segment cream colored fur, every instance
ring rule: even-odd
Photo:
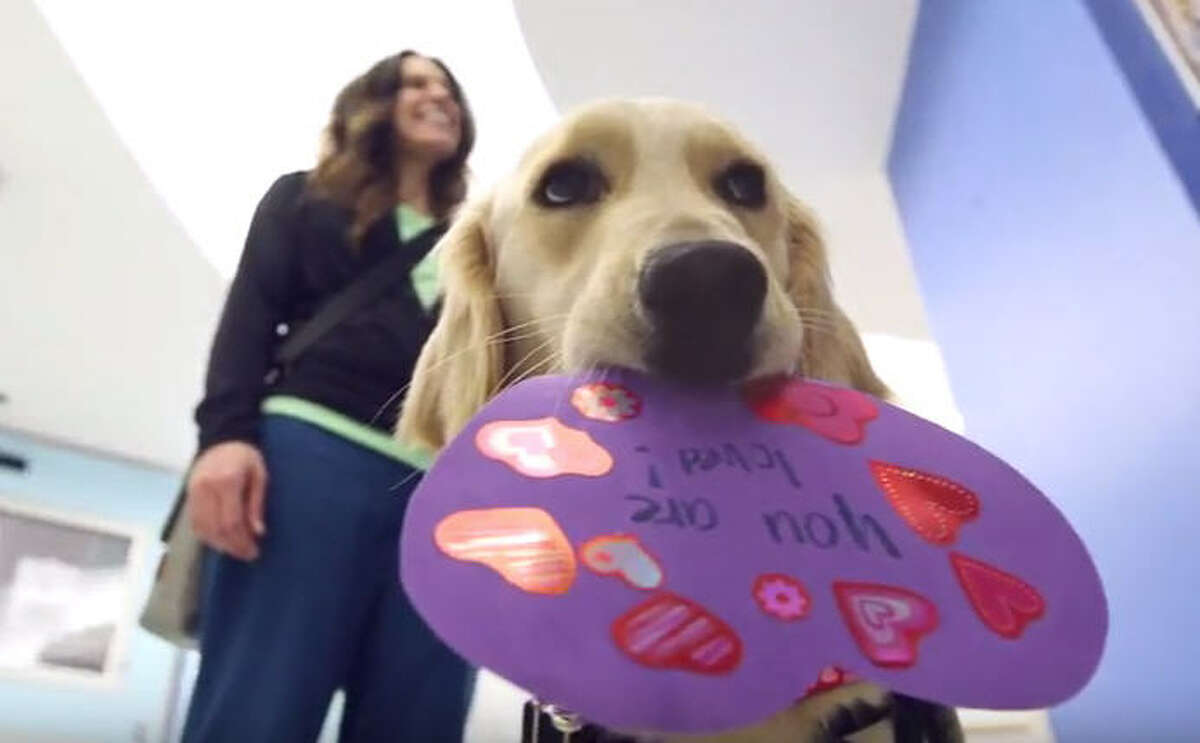
[[[442,315],[419,359],[398,427],[399,437],[435,450],[447,443],[490,398],[507,385],[531,374],[584,370],[600,364],[645,369],[642,354],[648,329],[636,306],[636,277],[644,259],[658,246],[685,240],[715,239],[736,242],[752,252],[767,269],[769,284],[762,316],[754,332],[754,362],[749,377],[797,371],[882,396],[887,392],[871,367],[857,332],[833,299],[826,253],[811,213],[786,191],[762,155],[730,127],[697,108],[674,101],[608,101],[576,110],[530,148],[515,171],[488,196],[465,208],[438,246],[444,295]],[[759,725],[724,735],[687,739],[725,743],[805,740],[830,708],[849,698],[881,699],[881,689],[860,683],[798,704]],[[582,156],[601,166],[610,188],[597,204],[551,211],[530,198],[543,172],[553,163]],[[768,204],[760,210],[733,209],[713,192],[712,176],[738,159],[757,163],[768,171]]]
[[[648,254],[661,245],[684,240],[721,239],[742,244],[762,261],[771,277],[763,315],[755,331],[756,360],[750,376],[796,371],[882,395],[886,390],[870,366],[857,332],[833,299],[825,250],[810,212],[784,189],[762,155],[732,129],[695,106],[669,101],[613,101],[580,108],[533,145],[516,170],[487,197],[466,207],[437,247],[445,295],[441,318],[420,356],[398,428],[400,437],[436,450],[452,438],[490,396],[523,376],[609,364],[644,369],[641,356],[648,329],[638,313],[634,294],[638,270]],[[532,202],[531,193],[544,170],[553,163],[578,155],[599,162],[611,182],[611,191],[597,205],[550,211]],[[753,161],[768,169],[768,206],[757,211],[732,209],[713,194],[710,178],[737,158]]]

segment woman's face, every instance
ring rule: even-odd
[[[411,157],[437,162],[447,159],[457,150],[461,136],[461,111],[454,97],[449,80],[441,67],[430,59],[414,55],[403,59],[401,63],[401,86],[396,98],[394,113],[395,126],[402,143],[402,151]]]

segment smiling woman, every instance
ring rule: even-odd
[[[321,157],[314,170],[283,175],[270,189],[256,211],[213,345],[204,398],[197,409],[200,451],[187,480],[185,522],[211,550],[201,608],[201,664],[184,731],[185,743],[255,740],[313,741],[335,689],[346,692],[340,741],[459,740],[470,694],[472,673],[414,614],[396,580],[395,544],[404,509],[424,462],[419,452],[401,447],[388,435],[417,354],[432,327],[436,292],[430,290],[429,253],[465,192],[466,161],[474,143],[474,125],[462,90],[444,63],[411,51],[387,57],[350,82],[335,99]]]
[[[466,159],[473,147],[475,136],[473,121],[456,79],[441,62],[407,51],[377,62],[368,72],[352,81],[338,94],[327,131],[324,152],[309,180],[315,192],[353,210],[352,235],[358,241],[379,217],[394,207],[398,198],[421,212],[443,218],[466,194]],[[397,167],[407,161],[410,167]]]

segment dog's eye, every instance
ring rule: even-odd
[[[760,166],[748,162],[738,162],[728,167],[717,176],[714,182],[715,189],[720,197],[734,205],[750,208],[757,208],[766,204],[765,174]]]
[[[594,202],[600,199],[606,188],[606,182],[603,175],[595,164],[585,160],[576,159],[556,163],[547,170],[539,182],[534,195],[535,199],[544,206],[555,208],[572,206],[577,204]]]

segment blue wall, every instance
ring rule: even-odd
[[[1200,222],[1182,184],[1086,5],[1078,0],[925,0],[921,8],[889,168],[932,327],[943,352],[970,436],[1020,468],[1059,504],[1093,551],[1109,593],[1111,622],[1106,656],[1091,686],[1052,715],[1060,741],[1200,740],[1200,430]]]
[[[0,732],[25,731],[22,740],[75,740],[99,743],[130,743],[159,740],[167,699],[173,656],[172,647],[139,629],[133,634],[126,657],[128,661],[115,688],[101,689],[42,682],[20,682],[0,678]],[[45,445],[11,433],[0,431],[0,449],[27,457],[30,465],[25,475],[0,468],[0,497],[29,505],[126,524],[145,535],[145,550],[133,611],[137,611],[148,587],[159,554],[157,533],[179,482],[176,475]]]

